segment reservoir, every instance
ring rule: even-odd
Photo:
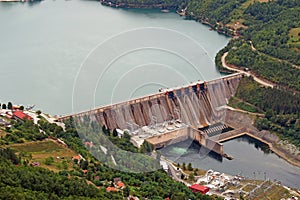
[[[212,31],[206,26],[191,20],[186,20],[174,13],[163,13],[158,10],[147,10],[115,9],[103,6],[98,1],[86,1],[74,0],[72,1],[45,1],[34,3],[0,3],[0,67],[1,103],[11,101],[15,104],[31,105],[36,103],[36,109],[40,109],[47,113],[61,115],[91,109],[98,106],[126,100],[139,96],[157,92],[160,87],[164,88],[176,86],[199,80],[209,80],[217,78],[221,75],[216,71],[213,60],[217,52],[228,43],[229,38]],[[231,174],[239,174],[252,178],[266,178],[279,179],[282,183],[299,189],[300,172],[298,168],[290,165],[272,153],[265,153],[257,142],[250,142],[249,138],[243,138],[229,141],[224,143],[224,151],[234,157],[233,161],[211,158],[208,153],[199,154],[200,147],[188,141],[161,150],[163,154],[176,162],[192,163],[194,167],[198,167],[202,169],[212,169]]]
[[[216,71],[213,60],[217,52],[228,43],[229,38],[212,31],[206,26],[191,20],[186,20],[175,13],[164,13],[158,10],[115,9],[103,6],[97,1],[86,1],[74,0],[72,1],[44,1],[33,3],[0,3],[0,68],[1,102],[11,101],[16,104],[32,105],[36,103],[36,108],[51,114],[61,115],[122,101],[135,97],[157,92],[159,88],[164,88],[176,86],[199,80],[209,80],[217,78],[221,75]]]
[[[211,169],[233,175],[241,175],[248,178],[265,180],[263,179],[268,178],[272,180],[278,180],[284,185],[294,188],[300,189],[300,169],[288,163],[274,153],[263,143],[248,136],[243,136],[223,143],[224,152],[234,157],[233,160],[222,159],[206,151],[197,144],[189,140],[173,145],[167,147],[160,150],[163,155],[176,163],[192,163],[192,166],[195,167],[206,170]]]

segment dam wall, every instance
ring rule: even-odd
[[[156,149],[160,148],[183,141],[188,139],[189,137],[189,127],[184,128],[160,135],[151,137],[146,139],[147,143],[148,142],[155,146],[153,147]]]
[[[174,120],[179,120],[185,124],[196,129],[221,121],[225,116],[224,109],[219,109],[226,104],[230,97],[234,95],[242,75],[243,74],[232,74],[218,79],[206,82],[202,81],[195,82],[185,86],[174,88],[161,90],[158,93],[142,97],[111,105],[100,107],[92,110],[65,116],[59,118],[60,122],[71,117],[76,117],[82,120],[84,116],[88,116],[92,119],[112,130],[116,128],[124,130],[125,129],[133,131],[145,126],[153,125],[167,121]]]
[[[206,143],[205,147],[210,150],[218,154],[223,155],[223,144],[222,144],[217,141],[212,140],[208,138],[205,139]]]

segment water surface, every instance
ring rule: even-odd
[[[211,169],[233,175],[241,175],[253,179],[260,179],[269,178],[272,180],[279,180],[284,185],[295,188],[300,189],[300,168],[291,165],[271,151],[268,146],[254,139],[247,136],[243,136],[223,143],[224,152],[234,157],[233,160],[222,159],[215,155],[209,154],[202,149],[199,145],[190,141],[185,141],[176,145],[169,146],[161,150],[162,154],[168,158],[175,161],[177,163],[192,163],[192,166],[206,170]]]
[[[212,60],[219,49],[226,45],[229,39],[213,31],[209,31],[208,27],[194,21],[186,20],[174,13],[163,13],[158,10],[137,10],[115,9],[103,6],[99,2],[74,0],[72,1],[43,1],[39,3],[0,3],[0,66],[1,102],[12,101],[17,104],[36,104],[39,109],[52,114],[64,114],[89,109],[97,106],[125,100],[130,98],[155,92],[161,87],[170,87],[198,80],[209,80],[221,76],[216,70]],[[128,52],[139,47],[144,49]]]

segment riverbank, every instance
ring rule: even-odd
[[[294,196],[300,197],[299,191],[290,188],[283,185],[277,180],[272,181],[266,177],[262,180],[248,179],[242,176],[238,175],[230,175],[221,171],[216,171],[212,169],[206,170],[202,170],[198,168],[193,168],[191,164],[186,165],[186,163],[179,164],[174,164],[169,161],[169,169],[168,171],[171,176],[178,181],[182,182],[188,187],[201,185],[209,190],[206,190],[206,194],[213,195],[227,199],[228,198],[234,198],[239,199],[242,197],[252,199],[260,199],[263,197],[270,199],[274,199],[274,197],[281,199],[288,199]]]
[[[164,4],[160,3],[156,4],[132,3],[119,3],[121,2],[115,3],[111,1],[101,0],[100,1],[100,3],[103,5],[115,8],[127,8],[127,9],[131,8],[148,9],[157,9],[168,10],[172,10],[176,11],[177,10],[177,6],[176,5],[168,4]]]
[[[281,145],[279,144],[281,140],[278,136],[273,133],[271,133],[268,131],[260,131],[253,125],[255,120],[246,113],[242,113],[235,111],[231,110],[227,110],[226,118],[225,120],[226,124],[236,129],[230,132],[235,132],[233,137],[237,137],[245,134],[264,143],[269,146],[270,150],[283,159],[289,163],[297,167],[300,167],[300,158],[298,154],[297,153],[293,154],[289,149],[283,147],[287,146],[285,145]],[[218,136],[218,140],[222,140],[222,135]],[[223,134],[225,139],[226,135],[227,134],[232,134],[229,132]],[[228,135],[227,138],[231,138]]]
[[[267,145],[271,151],[289,163],[295,166],[300,168],[300,159],[297,159],[292,155],[288,153],[288,152],[281,148],[281,149],[276,147],[276,144],[269,142],[262,137],[258,134],[257,135],[249,133],[252,131],[246,130],[245,129],[245,133],[242,129],[241,133],[237,134],[222,140],[219,140],[219,142],[223,142],[227,141],[246,135],[259,141]],[[292,158],[294,157],[294,159]]]

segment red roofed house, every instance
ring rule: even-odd
[[[114,192],[117,192],[119,190],[114,187],[107,187],[106,190],[108,192],[112,192],[110,191]]]
[[[126,186],[125,185],[122,181],[120,181],[116,183],[116,187],[120,189],[122,189]]]
[[[193,192],[201,192],[202,194],[206,194],[209,190],[209,188],[208,187],[197,184],[195,184],[189,187]]]
[[[14,117],[21,120],[27,119],[28,120],[32,120],[34,119],[30,116],[21,111],[17,110],[18,111],[13,112],[13,117]]]

